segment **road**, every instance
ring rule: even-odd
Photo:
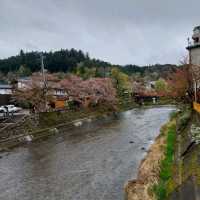
[[[36,142],[23,147],[18,148],[8,153],[0,154],[0,199],[3,200],[123,200],[123,186],[128,180],[136,177],[138,167],[140,162],[144,157],[146,151],[159,133],[160,128],[168,119],[173,107],[158,107],[156,108],[136,109],[129,111],[123,113],[115,119],[102,123],[92,122],[86,127],[81,127],[68,131],[63,131],[59,136],[42,141]]]

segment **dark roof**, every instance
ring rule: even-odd
[[[200,48],[200,44],[196,44],[198,45],[192,45],[185,48],[188,50],[195,49],[196,48]]]
[[[32,78],[28,77],[21,77],[17,80],[19,81],[23,81],[30,80]]]
[[[194,29],[194,32],[196,30],[200,30],[200,26],[196,26]]]

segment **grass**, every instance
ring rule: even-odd
[[[171,120],[176,119],[178,115],[178,112],[177,111],[173,111],[172,113],[171,111],[170,118]]]
[[[166,126],[164,131],[162,135],[166,135],[165,153],[164,158],[161,162],[160,165],[159,181],[153,187],[153,192],[155,195],[157,200],[165,200],[171,192],[175,189],[176,185],[175,175],[176,177],[177,175],[175,169],[176,166],[174,161],[175,159],[175,155],[177,152],[177,140],[176,134],[181,134],[183,129],[184,130],[188,124],[188,123],[191,118],[192,111],[190,106],[186,106],[182,108],[181,108],[179,112],[173,112],[170,117],[171,119],[169,123],[169,126]]]
[[[158,184],[155,184],[153,188],[153,191],[157,198],[157,200],[162,200],[166,199],[167,195],[168,195],[167,186],[171,179],[173,175],[173,166],[174,156],[176,137],[176,125],[174,124],[170,125],[167,132],[167,137],[165,151],[165,156],[164,160],[161,161],[160,172],[160,177]]]

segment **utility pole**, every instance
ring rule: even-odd
[[[103,66],[104,72],[104,79],[106,76],[106,71],[105,73],[106,69],[106,66],[105,65]]]
[[[46,86],[46,78],[45,74],[44,61],[44,57],[42,53],[41,54],[41,70],[43,79],[43,83],[44,89]]]
[[[45,73],[44,62],[44,57],[42,53],[41,54],[41,70],[43,81],[43,90],[44,94],[45,106],[45,111],[47,111],[47,82]]]

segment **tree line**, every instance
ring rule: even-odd
[[[71,49],[69,50],[67,49],[62,49],[58,51],[42,52],[35,51],[31,52],[24,52],[22,49],[19,54],[5,59],[0,59],[0,72],[4,74],[11,72],[19,72],[23,75],[27,75],[30,73],[36,72],[40,70],[41,63],[40,62],[40,58],[41,52],[44,56],[45,67],[50,73],[61,72],[74,72],[77,74],[85,73],[89,69],[93,69],[91,73],[95,73],[95,76],[100,77],[102,76],[105,77],[109,70],[114,67],[119,68],[125,73],[129,75],[136,73],[138,73],[145,76],[146,73],[157,73],[160,78],[161,75],[165,76],[165,73],[174,72],[178,66],[168,64],[164,65],[157,64],[155,65],[147,66],[127,65],[123,66],[119,65],[114,65],[108,62],[105,62],[101,60],[97,59],[90,58],[89,54],[85,53],[81,50]]]
[[[26,66],[31,72],[35,72],[40,70],[41,63],[40,62],[40,57],[41,53],[42,53],[44,57],[45,67],[48,71],[52,73],[55,72],[71,72],[76,69],[79,65],[83,66],[92,67],[110,67],[111,65],[112,64],[96,59],[91,59],[88,54],[80,50],[70,49],[72,50],[64,49],[66,50],[62,49],[61,50],[52,52],[53,51],[47,52],[39,52],[35,51],[31,52],[24,52],[22,49],[18,55],[10,57],[6,59],[0,59],[0,70],[2,73],[15,72],[19,70],[21,65],[22,66]]]

